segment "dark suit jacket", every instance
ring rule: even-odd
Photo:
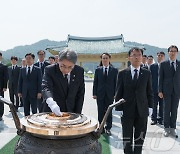
[[[104,97],[106,93],[107,97],[111,99],[111,98],[114,99],[115,93],[116,84],[118,71],[117,69],[111,66],[109,66],[109,67],[108,75],[105,83],[105,80],[103,72],[103,67],[100,67],[95,70],[95,73],[93,85],[93,96],[97,96],[97,98],[104,98]]]
[[[43,77],[42,86],[42,92],[44,100],[45,102],[47,98],[52,97],[57,103],[60,106],[61,110],[61,111],[68,112],[81,113],[84,100],[85,89],[84,78],[84,70],[82,67],[75,65],[75,66],[71,72],[70,75],[70,80],[68,94],[66,94],[64,87],[65,82],[64,81],[64,77],[62,73],[59,68],[59,65],[57,64],[53,64],[55,65],[50,65],[45,68],[45,73]],[[47,104],[47,103],[44,102],[43,109],[45,111],[51,111]],[[66,110],[62,104],[66,103]]]
[[[158,86],[159,72],[159,68],[158,63],[155,63],[150,66],[150,70],[152,75],[152,85],[153,91],[154,93],[158,93]]]
[[[135,111],[137,106],[138,113],[140,117],[147,117],[149,113],[148,110],[149,107],[152,108],[153,102],[152,80],[151,74],[149,70],[142,68],[140,68],[139,76],[137,81],[136,86],[134,83],[132,79],[131,73],[131,69],[129,66],[128,68],[123,70],[119,72],[118,77],[116,94],[115,99],[115,101],[121,100],[119,99],[124,98],[126,102],[123,104],[117,107],[116,106],[116,110],[121,111],[123,111],[123,116],[126,117],[132,118],[136,115]]]
[[[8,69],[8,80],[9,78],[8,87],[11,88],[12,88],[12,86],[15,88],[19,87],[18,86],[18,82],[20,70],[20,67],[18,66],[17,65],[13,71],[12,73],[12,66],[9,66]]]
[[[49,62],[44,61],[43,67],[40,67],[39,62],[35,63],[34,65],[41,68],[42,75],[43,77],[45,67],[51,64],[47,63]]]
[[[180,97],[180,61],[176,61],[176,71],[174,75],[174,77],[171,71],[171,65],[169,60],[168,60],[166,61],[165,61],[160,64],[159,79],[159,92],[161,92],[166,95],[171,95],[173,92],[173,88],[175,93],[175,94]]]
[[[3,88],[7,88],[8,75],[7,66],[1,63],[0,64],[0,91],[4,90],[3,89]]]
[[[29,77],[26,72],[26,66],[25,68],[21,68],[20,71],[18,86],[18,93],[22,93],[22,97],[25,98],[27,96],[27,92],[31,98],[37,98],[37,94],[40,93],[41,93],[41,89],[42,77],[40,68],[39,68],[35,66],[34,65],[31,73]]]

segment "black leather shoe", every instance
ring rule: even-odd
[[[3,120],[1,116],[0,119],[1,122]]]
[[[158,123],[156,121],[152,121],[151,124],[152,125],[156,125]]]
[[[109,136],[111,136],[111,132],[108,128],[106,131],[106,134]]]
[[[178,138],[178,135],[176,129],[172,128],[170,129],[170,133],[173,137]]]

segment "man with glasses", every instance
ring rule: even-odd
[[[177,46],[173,45],[169,47],[168,50],[169,59],[165,61],[160,64],[159,79],[159,97],[164,99],[164,136],[167,137],[170,135],[174,137],[178,138],[178,136],[176,130],[176,124],[178,107],[179,103],[180,93],[180,61],[177,60],[178,50]]]
[[[49,64],[49,63],[45,61],[45,51],[41,50],[40,49],[37,53],[38,57],[38,62],[33,65],[37,66],[41,68],[42,75],[43,77],[45,67],[51,64]]]
[[[44,50],[40,50],[37,52],[38,58],[38,62],[34,64],[36,66],[40,68],[41,70],[42,76],[42,78],[44,74],[44,70],[46,66],[51,65],[49,63],[45,61],[45,51]],[[41,98],[37,100],[37,106],[40,113],[42,110],[42,105],[43,99]]]
[[[152,84],[152,80],[150,71],[142,67],[140,67],[142,60],[143,50],[136,47],[134,47],[129,51],[128,55],[128,59],[131,63],[131,65],[127,68],[119,72],[118,77],[115,99],[116,102],[123,98],[127,101],[123,104],[116,107],[116,111],[117,110],[120,112],[121,118],[123,137],[124,151],[125,154],[141,154],[142,152],[142,147],[145,139],[147,127],[147,123],[148,115],[151,116],[152,112],[153,98]]]
[[[43,111],[46,112],[52,112],[59,116],[63,114],[60,112],[66,112],[81,113],[84,100],[85,89],[84,78],[84,69],[76,64],[77,60],[77,55],[75,51],[68,49],[65,50],[60,52],[59,55],[59,59],[58,63],[54,65],[50,65],[45,68],[45,73],[42,82],[42,91],[43,97],[45,101],[43,104]]]

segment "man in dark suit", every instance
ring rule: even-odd
[[[164,62],[165,57],[165,53],[163,52],[158,52],[157,55],[157,63],[155,63],[150,66],[150,70],[152,75],[152,86],[154,95],[153,112],[151,119],[152,120],[151,125],[154,125],[158,123],[162,125],[163,123],[163,99],[161,99],[158,95],[158,86],[159,74],[159,70],[160,64],[163,60]],[[158,111],[158,107],[159,105],[159,109]]]
[[[142,58],[142,62],[140,66],[141,67],[148,69],[147,60],[147,55],[143,55]]]
[[[37,113],[37,99],[40,99],[41,97],[41,89],[42,77],[40,68],[37,68],[39,67],[33,65],[35,56],[31,53],[27,53],[25,56],[26,61],[27,65],[25,68],[21,68],[20,71],[18,86],[18,96],[21,97],[22,97],[24,105],[24,110],[25,116],[30,115],[30,105],[33,114]]]
[[[141,62],[142,60],[143,50],[135,47],[129,51],[128,58],[131,63],[130,67],[127,68],[119,72],[118,77],[116,93],[115,97],[115,101],[119,101],[120,99],[124,98],[126,102],[115,109],[118,111],[120,111],[122,126],[123,137],[124,151],[125,154],[141,154],[142,152],[142,148],[144,141],[146,133],[147,127],[147,119],[149,114],[151,116],[152,112],[153,98],[152,83],[151,81],[152,79],[150,71],[144,68],[140,67]],[[134,139],[134,145],[133,142],[133,137]]]
[[[0,51],[0,96],[4,97],[4,93],[7,89],[7,82],[8,76],[7,65],[6,67],[3,63],[2,65],[2,54]],[[4,104],[0,102],[0,121],[2,121],[2,117],[4,113]]]
[[[21,61],[21,67],[19,68],[26,68],[26,59],[24,57]],[[20,98],[20,103],[19,107],[23,107],[23,101],[21,96]]]
[[[96,69],[94,78],[93,87],[93,98],[97,100],[98,114],[98,119],[99,123],[101,123],[105,114],[106,110],[107,110],[108,106],[112,104],[114,100],[116,84],[118,70],[111,65],[110,63],[111,55],[108,53],[104,53],[100,56],[101,60],[101,66]],[[112,126],[112,112],[111,112],[108,117],[106,122],[106,126],[105,130],[108,135],[112,135],[111,134],[110,130]]]
[[[43,111],[48,112],[53,112],[57,115],[62,115],[61,111],[64,112],[68,112],[81,113],[83,105],[84,99],[85,90],[84,77],[84,70],[81,66],[75,65],[77,61],[77,55],[75,51],[68,49],[65,50],[60,52],[59,55],[59,62],[56,64],[50,65],[45,68],[45,73],[43,77],[42,84],[42,92],[44,100],[43,107]]]
[[[38,62],[34,64],[36,66],[40,68],[41,70],[42,76],[42,78],[44,74],[44,70],[46,66],[51,65],[49,63],[45,61],[45,51],[44,50],[40,50],[37,52],[38,58]],[[42,98],[37,100],[37,104],[39,112],[43,111],[42,110],[42,105],[43,99]]]
[[[10,100],[13,104],[13,106],[14,104],[17,112],[18,110],[19,104],[18,89],[18,82],[20,70],[20,67],[18,66],[17,65],[18,58],[16,56],[12,56],[11,59],[11,63],[12,65],[8,67],[8,77],[9,81],[8,84],[9,92]],[[16,99],[14,101],[14,95]]]
[[[46,66],[51,65],[49,63],[45,61],[45,51],[44,50],[40,50],[37,52],[38,58],[38,62],[34,64],[36,66],[41,68],[42,76],[44,74],[44,70]]]
[[[148,55],[147,60],[147,69],[151,70],[150,69],[150,67],[154,62],[154,57],[152,55]]]
[[[173,45],[168,48],[169,61],[168,59],[160,64],[159,81],[159,97],[164,99],[164,136],[167,137],[168,137],[170,133],[173,136],[177,138],[178,136],[176,130],[177,111],[178,109],[180,94],[180,61],[177,60],[178,50],[177,46]]]

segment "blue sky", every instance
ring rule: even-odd
[[[68,34],[86,37],[92,37],[111,36],[123,34],[126,41],[132,41],[166,48],[173,44],[177,45],[180,49],[180,1],[178,0],[104,0],[4,0],[0,0],[0,50],[7,50],[19,45],[24,45],[31,44],[43,39],[48,39],[57,41],[66,40]]]

